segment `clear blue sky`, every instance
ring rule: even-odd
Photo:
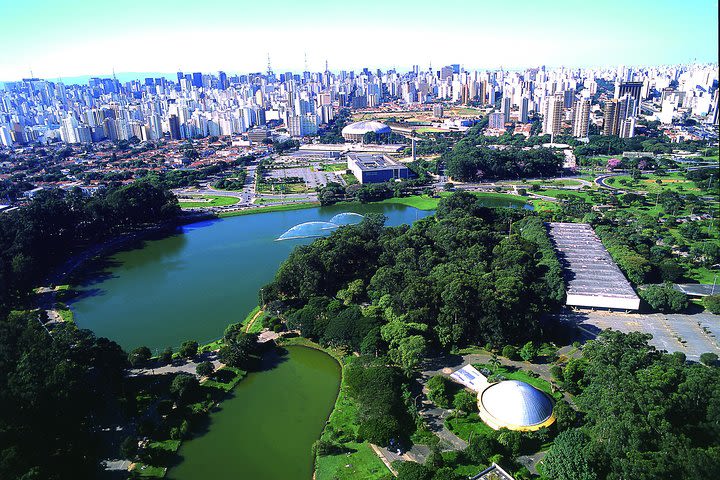
[[[269,51],[274,71],[303,70],[305,52],[311,70],[323,69],[326,58],[332,70],[421,66],[459,63],[468,68],[516,68],[545,64],[551,66],[582,66],[671,64],[691,61],[718,62],[718,0],[612,0],[588,2],[580,0],[516,0],[508,2],[473,0],[358,0],[350,2],[319,0],[135,0],[92,2],[85,0],[0,0],[0,80],[11,80],[28,76],[31,68],[36,77],[51,77],[126,72],[216,71],[241,72],[265,70]]]

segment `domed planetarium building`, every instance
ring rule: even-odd
[[[391,129],[385,124],[375,121],[360,121],[348,125],[343,128],[341,133],[344,139],[351,142],[363,142],[364,135],[371,132],[375,133],[378,137],[386,137],[390,135]]]
[[[513,380],[507,380],[491,384],[478,394],[479,415],[484,422],[494,429],[507,428],[511,430],[532,431],[551,425],[555,420],[553,413],[553,401],[543,392],[524,382]]]

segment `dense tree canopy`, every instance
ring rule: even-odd
[[[116,344],[66,322],[46,327],[47,315],[39,310],[11,310],[28,307],[30,289],[51,274],[53,269],[68,259],[71,254],[108,237],[174,219],[179,211],[177,200],[171,193],[149,183],[134,183],[123,186],[113,185],[91,197],[78,190],[50,190],[39,192],[28,205],[0,216],[0,478],[47,479],[93,478],[97,476],[99,465],[97,427],[107,405],[113,405],[120,392],[129,356]],[[133,352],[130,358],[137,366],[149,360],[149,350],[144,347]]]
[[[383,228],[384,218],[370,216],[359,225],[344,227],[328,237],[297,248],[281,266],[273,282],[264,288],[265,298],[301,303],[304,307],[291,314],[290,324],[312,338],[318,338],[328,344],[343,345],[357,350],[365,336],[384,323],[395,325],[405,335],[394,340],[387,336],[385,326],[381,339],[389,346],[391,356],[398,365],[405,367],[415,364],[418,356],[426,347],[424,341],[448,347],[475,342],[502,344],[527,338],[538,332],[537,318],[544,309],[557,305],[563,297],[559,265],[552,261],[546,235],[538,219],[519,222],[512,235],[508,235],[509,224],[526,216],[525,212],[509,209],[492,210],[480,206],[476,197],[467,193],[459,192],[442,200],[434,217],[418,221],[412,226]],[[347,300],[349,286],[353,286],[353,302],[369,302],[372,306],[361,309],[329,300],[335,296]],[[539,265],[536,256],[544,259]]]
[[[720,370],[697,364],[685,364],[682,357],[660,353],[648,345],[649,335],[638,333],[625,334],[615,331],[605,331],[594,341],[588,343],[583,350],[584,366],[581,371],[580,394],[575,400],[583,413],[584,425],[576,429],[569,429],[558,437],[545,460],[545,471],[548,477],[557,479],[598,478],[618,479],[623,478],[647,479],[664,478],[719,478],[720,471]]]

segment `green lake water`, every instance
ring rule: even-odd
[[[211,414],[207,432],[183,443],[179,453],[183,460],[178,466],[169,470],[168,478],[175,480],[228,479],[279,480],[311,479],[312,475],[311,445],[319,436],[335,402],[340,383],[340,366],[332,357],[320,351],[304,347],[287,347],[288,355],[273,368],[263,372],[249,374],[233,391],[233,398],[222,402],[220,411]]]

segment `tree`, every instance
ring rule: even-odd
[[[639,291],[640,296],[655,310],[667,313],[684,311],[688,307],[687,295],[673,288],[672,284],[666,283],[661,285],[651,285]]]
[[[178,352],[180,356],[184,358],[191,359],[197,355],[198,351],[198,342],[193,340],[190,340],[183,342]]]
[[[556,420],[555,423],[559,431],[564,431],[574,426],[577,418],[577,413],[565,400],[557,400],[553,409],[553,414]]]
[[[532,341],[530,341],[525,344],[521,348],[518,353],[519,355],[524,361],[531,362],[534,360],[537,354],[537,349],[534,345]]]
[[[718,361],[718,355],[714,353],[710,352],[706,352],[700,355],[700,362],[705,365],[708,366],[716,366]]]
[[[209,361],[204,361],[197,364],[196,368],[196,372],[199,376],[206,377],[211,375],[215,370],[213,363]]]
[[[544,463],[544,473],[550,478],[558,480],[595,480],[599,478],[589,462],[585,454],[588,441],[581,431],[576,429],[572,429],[560,433],[545,458]]]
[[[161,354],[160,353],[159,359],[163,364],[167,365],[172,363],[173,350],[172,347],[166,347]]]
[[[431,480],[432,476],[432,471],[424,465],[411,461],[402,461],[397,467],[398,474],[396,478],[399,480]]]
[[[451,400],[451,383],[444,375],[435,375],[429,379],[427,383],[428,397],[431,401],[440,407],[449,409]]]
[[[123,458],[131,459],[135,457],[138,449],[138,439],[133,436],[128,436],[123,439],[120,445],[120,453]]]
[[[471,413],[477,410],[477,400],[476,396],[463,389],[458,392],[455,396],[453,402],[453,407],[457,410],[461,411],[467,414]]]
[[[145,364],[149,361],[152,356],[151,352],[149,348],[145,346],[142,346],[135,349],[129,354],[128,359],[130,363],[133,367],[137,367]]]
[[[172,396],[180,403],[186,403],[190,400],[194,399],[199,390],[199,382],[195,376],[184,373],[180,373],[173,378],[169,390]]]
[[[720,314],[720,294],[716,294],[712,295],[709,295],[703,298],[703,304],[705,308],[715,315]]]
[[[495,353],[493,353],[489,362],[493,369],[493,371],[495,371],[500,367],[501,363],[498,357]]]
[[[419,335],[412,335],[401,340],[398,345],[397,350],[399,354],[399,363],[406,372],[410,372],[414,370],[419,366],[423,359],[427,348],[425,339]]]

